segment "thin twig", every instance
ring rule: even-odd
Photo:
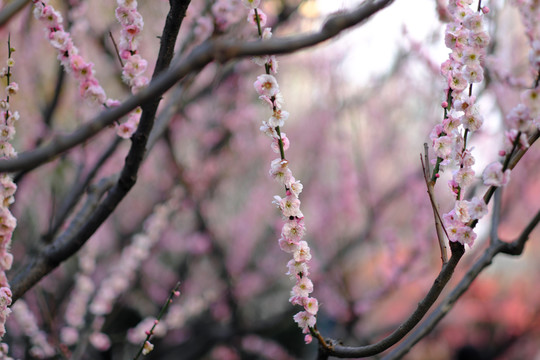
[[[420,155],[420,160],[421,160],[424,178],[426,184],[427,190],[434,215],[434,219],[437,237],[441,254],[441,259],[443,265],[448,262],[447,248],[443,233],[449,238],[448,234],[443,224],[443,222],[439,212],[435,197],[434,190],[434,183],[428,179],[430,172],[429,167],[429,163],[426,164]],[[427,144],[424,144],[425,150],[424,158],[428,159]]]

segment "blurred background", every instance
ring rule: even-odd
[[[306,345],[292,317],[298,310],[287,302],[294,282],[285,275],[289,255],[281,251],[277,243],[283,222],[272,201],[274,195],[283,196],[283,188],[268,176],[269,164],[276,156],[258,127],[271,115],[252,87],[262,69],[247,58],[222,64],[213,63],[190,75],[164,96],[156,122],[167,127],[151,146],[135,188],[79,253],[24,295],[24,304],[9,318],[6,338],[14,358],[132,359],[176,282],[181,281],[180,292],[156,331],[155,348],[147,359],[314,359],[318,344]],[[431,210],[418,156],[433,127],[442,120],[445,80],[439,73],[439,64],[449,57],[444,44],[444,24],[439,21],[436,1],[418,0],[414,2],[397,1],[364,24],[311,49],[279,57],[278,81],[290,116],[283,129],[292,144],[286,154],[294,175],[304,186],[301,198],[312,256],[311,273],[320,307],[317,325],[322,334],[353,346],[373,343],[396,328],[416,307],[442,267]],[[535,231],[520,258],[497,257],[436,329],[412,349],[406,359],[540,359],[539,332],[538,235]],[[26,7],[0,30],[0,59],[7,59],[7,35],[15,49],[13,75],[22,90],[10,102],[21,114],[14,147],[20,152],[30,150],[57,134],[68,133],[101,111],[81,101],[76,81],[62,70],[41,26]],[[19,189],[12,209],[19,222],[13,240],[14,274],[55,234],[66,229],[96,187],[92,187],[56,230],[57,214],[76,187],[96,168],[93,184],[121,170],[130,140],[119,141],[111,128],[84,145],[31,172],[15,175]],[[493,42],[486,57],[486,81],[474,87],[485,125],[470,139],[478,178],[486,164],[497,160],[502,145],[506,114],[519,102],[519,93],[534,82],[528,61],[529,47],[516,4],[508,1],[492,1],[486,23]],[[61,13],[82,56],[95,64],[96,76],[110,97],[122,100],[129,97],[109,34],[119,36],[112,1],[50,1]],[[176,56],[184,57],[208,36],[254,40],[257,32],[246,22],[247,11],[240,1],[193,1],[182,27]],[[514,240],[536,212],[539,201],[538,152],[532,147],[512,173],[512,180],[503,193],[499,237]],[[328,14],[353,8],[359,1],[264,1],[261,5],[276,38],[319,30]],[[147,76],[151,75],[169,2],[140,0],[138,8],[146,23],[138,48],[149,64]],[[490,215],[477,225],[478,241],[467,252],[447,289],[452,288],[487,246]],[[442,212],[448,212],[454,205],[444,172],[435,191]],[[479,180],[467,197],[483,195],[485,188]],[[221,4],[226,11],[217,12],[215,4]],[[43,332],[27,324],[34,321]]]

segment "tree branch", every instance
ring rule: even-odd
[[[405,355],[412,347],[433,330],[433,329],[452,308],[459,298],[467,291],[471,284],[479,275],[483,270],[491,264],[494,258],[498,253],[502,253],[515,256],[521,255],[524,249],[524,246],[531,233],[536,227],[540,221],[540,211],[538,211],[517,239],[509,243],[501,241],[498,238],[492,239],[492,244],[486,250],[481,258],[477,260],[470,270],[465,274],[463,278],[455,288],[423,323],[420,327],[416,330],[401,344],[392,352],[383,358],[383,360],[389,360],[398,359]]]
[[[452,250],[452,255],[446,264],[444,264],[428,293],[418,304],[416,309],[407,320],[404,321],[394,332],[375,344],[358,347],[350,347],[337,344],[327,350],[328,355],[344,358],[373,356],[386,350],[405,337],[421,320],[436,300],[452,276],[454,270],[464,253],[464,249],[463,245],[454,242],[449,244]]]
[[[71,134],[56,137],[47,145],[35,150],[22,153],[16,158],[0,161],[0,172],[11,172],[34,168],[53,159],[61,153],[66,151],[89,139],[111,124],[137,107],[162,95],[187,74],[201,69],[214,60],[224,62],[232,59],[258,55],[291,53],[320,43],[334,37],[344,30],[363,22],[379,11],[391,4],[394,0],[371,0],[363,3],[355,10],[348,13],[336,15],[327,20],[320,31],[315,33],[280,39],[273,39],[246,43],[237,41],[225,40],[210,40],[198,46],[184,59],[175,61],[168,71],[158,71],[154,74],[162,73],[154,79],[148,87],[129,98],[118,107],[103,112]],[[170,50],[159,50],[165,52]]]

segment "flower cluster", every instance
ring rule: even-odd
[[[303,187],[300,181],[294,177],[289,167],[289,163],[285,158],[284,152],[289,146],[289,139],[280,129],[288,118],[290,113],[282,109],[283,100],[277,80],[272,74],[277,73],[277,62],[274,56],[255,57],[254,62],[265,67],[265,73],[257,77],[254,87],[259,96],[272,109],[272,115],[267,121],[263,121],[260,129],[272,140],[271,149],[281,156],[272,161],[269,173],[277,181],[286,188],[286,197],[274,196],[273,202],[281,212],[285,222],[282,228],[279,245],[282,250],[291,254],[293,258],[287,263],[288,270],[287,274],[296,281],[289,300],[294,305],[300,305],[305,309],[295,315],[294,319],[306,335],[305,340],[307,344],[313,340],[309,330],[315,326],[318,309],[318,299],[309,296],[313,290],[313,284],[309,277],[309,271],[308,262],[311,258],[310,249],[306,241],[302,240],[305,233],[304,216],[300,209],[299,195]],[[260,0],[243,0],[244,5],[250,9],[247,21],[258,29],[259,35],[263,40],[272,37],[271,28],[262,28],[266,22],[266,16],[259,8]]]
[[[118,46],[119,55],[123,62],[122,80],[130,86],[132,93],[135,93],[149,83],[149,79],[143,75],[148,65],[147,61],[138,54],[139,35],[143,28],[144,23],[141,15],[137,10],[137,0],[117,0],[118,6],[115,11],[116,17],[122,27],[120,40]],[[127,120],[122,123],[117,124],[117,134],[124,138],[130,138],[137,128],[142,111],[138,108],[128,115]]]
[[[79,89],[81,97],[89,101],[90,103],[105,104],[107,100],[107,97],[104,90],[100,85],[94,74],[93,63],[85,61],[74,44],[69,32],[64,29],[62,15],[50,5],[48,0],[33,0],[34,6],[33,12],[35,17],[45,25],[47,32],[46,34],[51,44],[58,51],[58,58],[66,71],[74,76],[79,81]]]
[[[79,334],[87,323],[87,315],[88,309],[94,317],[91,327],[90,341],[94,347],[104,351],[110,347],[110,340],[107,335],[100,331],[105,321],[105,317],[112,309],[115,301],[131,284],[137,270],[150,254],[151,247],[160,239],[161,235],[168,223],[169,216],[178,208],[180,193],[177,188],[168,201],[155,207],[154,211],[144,224],[144,231],[133,236],[131,243],[123,249],[121,256],[116,265],[97,289],[91,277],[95,269],[96,248],[85,247],[79,260],[80,272],[76,277],[76,285],[70,297],[71,300],[67,307],[65,316],[66,324],[61,330],[61,339],[64,344],[70,346],[76,344],[79,339]]]
[[[51,346],[47,340],[47,336],[45,332],[39,329],[36,319],[28,307],[25,301],[20,298],[13,306],[13,313],[16,320],[32,345],[29,350],[29,352],[34,358],[43,359],[53,357],[56,353],[55,349]]]
[[[78,49],[74,44],[70,33],[64,28],[62,15],[46,0],[33,0],[34,6],[34,17],[43,22],[46,28],[46,34],[51,44],[58,51],[58,58],[66,71],[71,74],[79,83],[80,96],[93,104],[98,104],[108,107],[119,106],[119,101],[108,98],[104,90],[95,76],[94,64],[85,60],[79,53]],[[138,36],[143,27],[143,18],[137,10],[137,0],[117,0],[116,16],[122,27],[119,45],[119,55],[123,64],[122,79],[130,86],[132,93],[136,92],[147,85],[149,81],[143,74],[147,67],[147,61],[138,54]],[[129,114],[126,121],[117,124],[117,134],[124,138],[129,138],[135,131],[138,125],[142,111],[138,108]]]
[[[449,186],[456,201],[455,208],[444,216],[447,232],[451,241],[472,245],[476,236],[473,231],[467,224],[472,219],[479,219],[486,211],[468,211],[476,206],[480,206],[479,201],[485,205],[481,199],[475,199],[471,202],[461,201],[461,195],[466,187],[473,182],[475,173],[472,167],[475,162],[471,149],[467,149],[467,137],[481,127],[483,120],[476,103],[476,97],[472,95],[472,85],[483,80],[482,60],[489,40],[489,36],[483,27],[483,14],[489,11],[485,6],[482,11],[474,12],[470,6],[473,0],[450,0],[448,10],[451,20],[447,25],[445,33],[445,43],[451,51],[449,59],[442,64],[441,73],[447,81],[446,99],[442,104],[445,116],[441,124],[437,124],[430,135],[434,151],[437,157],[434,176],[438,177],[439,168],[455,166]]]
[[[533,88],[522,91],[521,96],[521,103],[514,107],[506,116],[506,124],[509,130],[505,134],[505,143],[504,148],[498,153],[502,156],[509,156],[517,148],[524,149],[529,148],[528,137],[532,132],[540,127],[540,91],[539,87],[540,79],[540,25],[537,20],[540,13],[540,3],[533,1],[515,1],[520,11],[521,17],[526,29],[526,33],[531,47],[529,58],[531,71],[536,78],[535,83]],[[487,177],[487,181],[498,182],[508,179],[502,178],[500,171]],[[486,181],[486,173],[484,174],[484,181]],[[497,186],[501,185],[491,184]]]
[[[7,317],[11,312],[10,306],[12,302],[12,293],[6,275],[6,271],[10,270],[13,262],[13,256],[9,251],[13,232],[17,224],[16,218],[10,212],[9,207],[14,201],[14,194],[17,188],[10,175],[4,173],[0,175],[0,271],[0,339],[5,335],[5,324]],[[17,94],[19,87],[16,82],[11,81],[11,72],[15,62],[12,56],[13,50],[8,40],[8,54],[7,67],[1,70],[0,76],[6,79],[6,97],[0,101],[0,158],[3,159],[16,157],[16,153],[10,142],[13,138],[15,134],[15,124],[19,118],[19,112],[10,110],[10,97]]]

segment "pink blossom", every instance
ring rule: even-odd
[[[279,91],[279,87],[277,81],[274,76],[265,74],[258,76],[256,82],[255,80],[254,86],[259,95],[263,96],[267,96],[271,97],[276,95]]]
[[[288,166],[288,160],[277,159],[273,160],[271,164],[271,168],[269,172],[272,177],[278,181],[283,184],[289,183],[292,176],[292,174]]]
[[[507,169],[503,174],[502,170],[503,166],[500,162],[493,162],[487,166],[483,173],[483,181],[485,185],[498,187],[501,186],[505,186],[509,182],[510,178],[510,169]]]
[[[297,282],[292,291],[294,295],[302,297],[308,297],[309,295],[313,290],[313,284],[311,280],[306,276],[302,276]]]
[[[299,244],[299,248],[294,252],[293,256],[295,261],[300,262],[305,262],[310,260],[311,258],[310,249],[306,241],[300,241]]]
[[[468,86],[467,82],[465,78],[461,72],[453,72],[449,79],[449,86],[455,91],[462,91]]]
[[[483,68],[479,65],[466,65],[463,69],[463,75],[466,80],[470,83],[477,83],[482,82],[484,77],[483,74]]]
[[[293,259],[291,259],[287,264],[288,272],[285,274],[295,278],[298,276],[309,276],[309,272],[307,263],[303,262],[297,262]]]
[[[468,201],[462,200],[464,201],[456,201],[454,209],[454,211],[458,219],[463,223],[467,223],[470,219],[471,218],[469,214],[469,206]]]
[[[512,129],[516,129],[523,132],[527,132],[531,128],[532,124],[532,117],[531,119],[529,108],[523,104],[519,104],[510,111],[506,117],[509,125]]]
[[[298,323],[298,326],[303,329],[306,329],[315,325],[316,321],[316,320],[315,316],[306,311],[302,311],[298,313],[293,317],[295,322]]]
[[[472,132],[477,130],[481,127],[483,123],[483,119],[481,115],[477,112],[475,111],[464,113],[466,114],[461,117],[461,122],[463,125],[465,129],[467,129]]]
[[[473,199],[468,203],[469,207],[468,211],[471,218],[472,219],[480,219],[488,213],[488,209],[486,204],[483,199],[482,199],[478,197],[473,197]]]
[[[283,150],[285,151],[289,148],[290,144],[289,140],[286,135],[285,133],[281,133],[281,138],[283,146]],[[280,152],[279,141],[277,137],[275,138],[274,138],[272,144],[271,142],[271,147],[274,152],[279,154]]]
[[[453,176],[454,181],[461,187],[465,187],[469,185],[474,181],[474,177],[475,173],[470,167],[464,167],[462,168],[457,169],[459,170],[454,171]]]
[[[433,147],[436,155],[441,158],[446,158],[451,154],[453,147],[453,141],[451,137],[447,136],[442,136],[433,140]]]
[[[249,13],[247,19],[248,22],[254,26],[260,26],[261,28],[265,26],[267,21],[267,17],[265,13],[260,10],[262,9],[257,9],[257,16],[255,13],[255,9],[251,9]]]
[[[306,311],[314,315],[316,315],[318,311],[319,307],[318,300],[315,298],[311,298],[311,297],[304,300],[304,307]]]
[[[19,90],[19,88],[18,83],[14,82],[12,82],[6,87],[6,91],[9,96],[15,95]]]
[[[277,126],[282,127],[289,116],[289,112],[280,109],[276,109],[273,114],[271,118],[269,119],[268,123],[270,126],[277,127]]]
[[[296,180],[293,176],[291,179],[290,185],[289,183],[288,185],[292,193],[297,197],[299,196],[303,189],[303,185],[301,184],[300,180]]]
[[[284,223],[282,230],[282,236],[295,242],[299,242],[303,237],[305,233],[305,228],[304,223],[302,219],[292,219],[294,220],[289,220]]]
[[[278,241],[281,250],[287,253],[292,253],[296,252],[299,248],[299,246],[297,242],[290,238],[281,237]]]
[[[472,229],[468,226],[465,225],[457,229],[456,238],[455,242],[456,241],[462,244],[463,245],[469,245],[467,246],[472,247],[477,236]]]

